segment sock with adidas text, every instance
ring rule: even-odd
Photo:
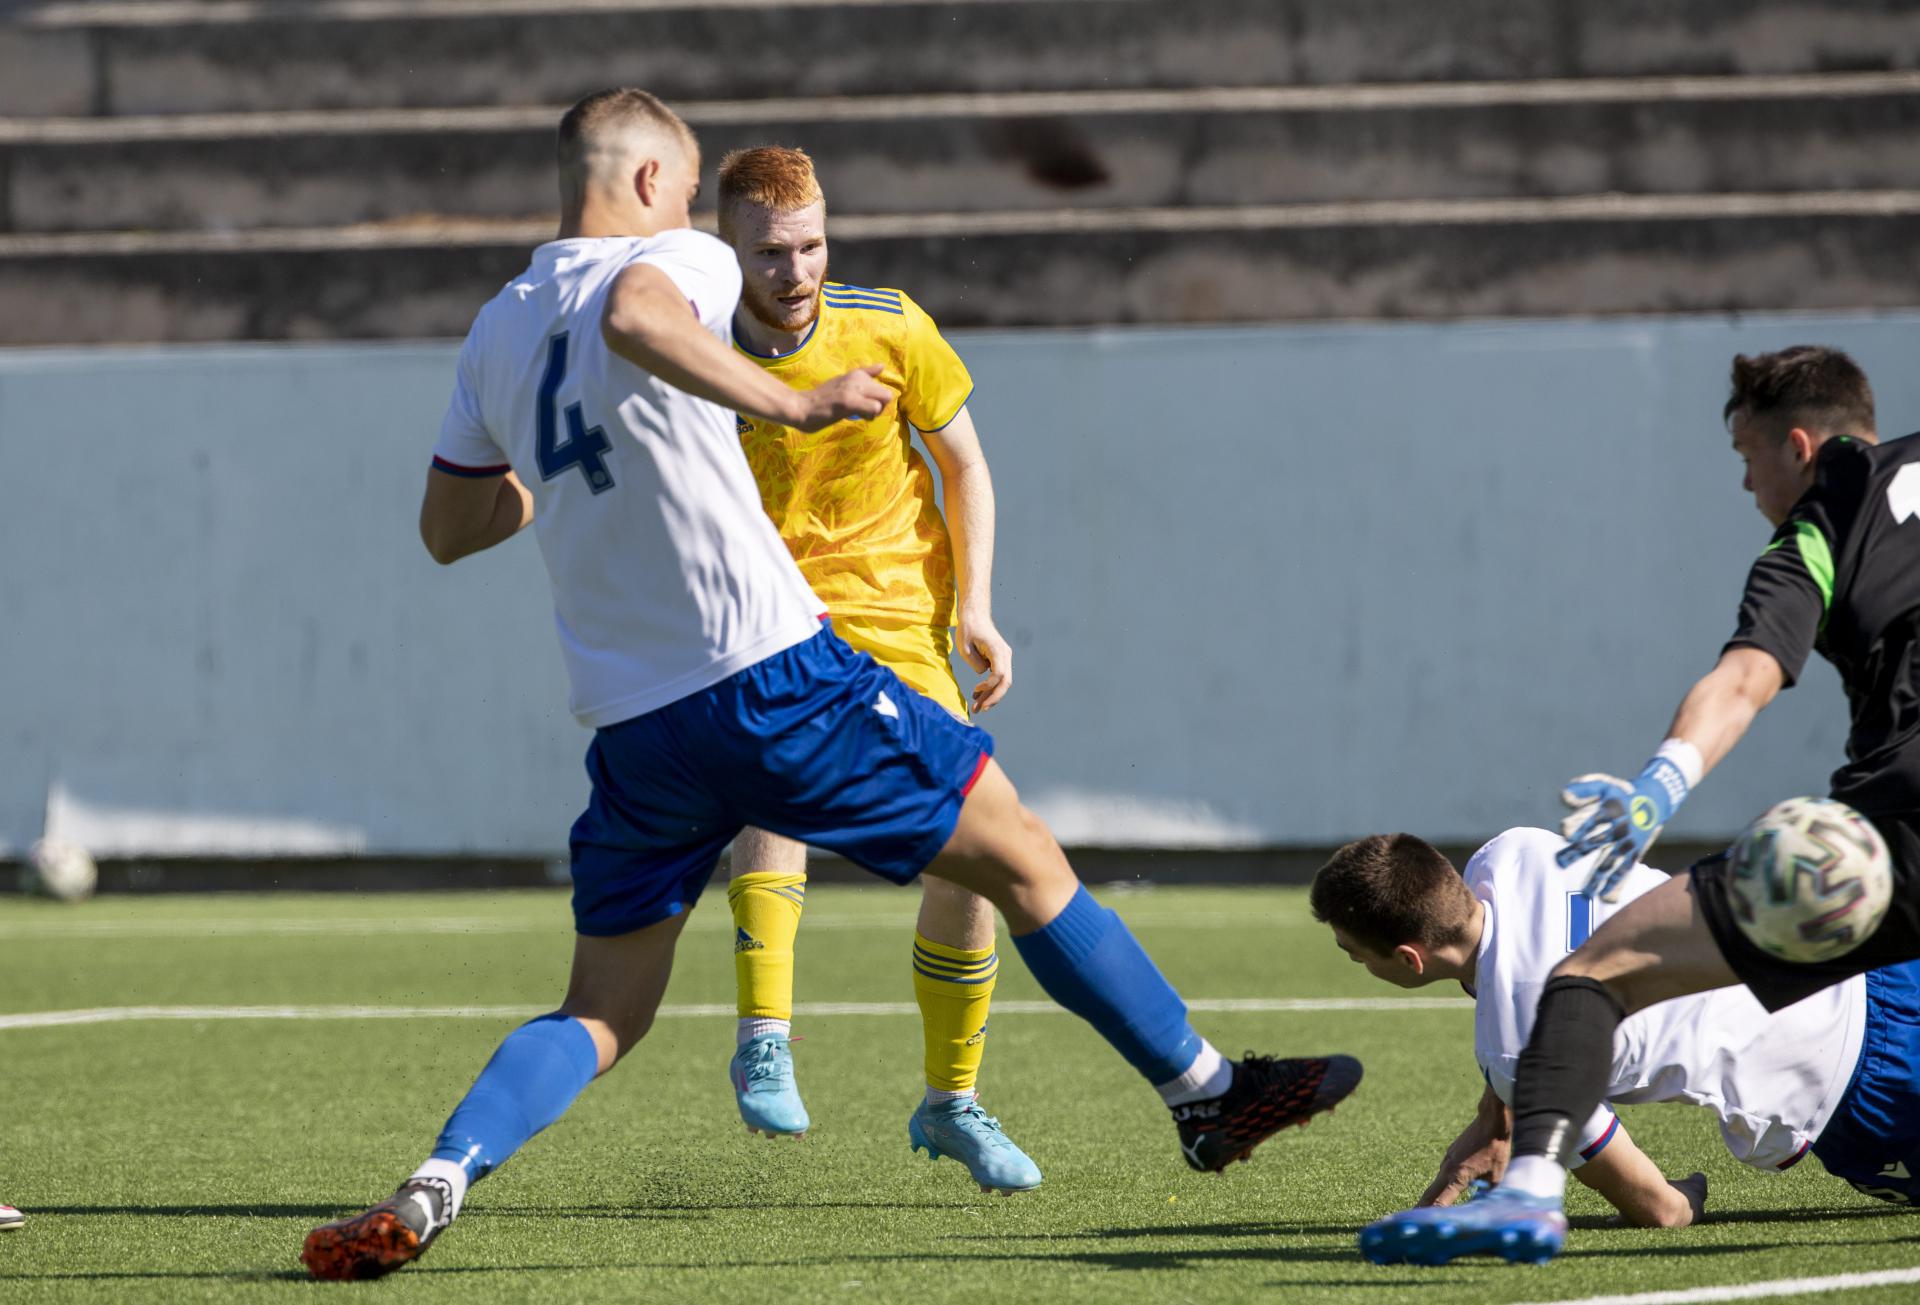
[[[973,1095],[984,1054],[988,1019],[998,966],[996,948],[964,949],[933,942],[916,930],[912,954],[914,988],[923,1023],[926,1082],[929,1102],[937,1104]]]
[[[804,902],[806,875],[753,872],[732,878],[727,893],[735,929],[734,952],[739,1023],[737,1041],[743,1042],[761,1032],[788,1031],[792,1012],[794,972],[794,946]]]

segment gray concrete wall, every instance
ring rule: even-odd
[[[341,6],[303,14],[299,5],[264,7],[245,22],[195,22],[187,5],[176,22],[54,21],[0,2],[0,113],[24,115],[158,114],[312,108],[566,103],[595,85],[640,84],[670,99],[756,98],[770,92],[799,95],[1365,82],[1911,68],[1920,62],[1920,9],[1909,0],[1537,0],[1119,0],[1031,0],[961,4],[908,0],[895,4],[707,6],[691,1],[618,11],[589,7],[571,14],[549,7],[454,14],[427,4],[408,16],[357,20]]]
[[[959,335],[1001,500],[999,617],[1018,652],[1016,691],[989,719],[1011,773],[1069,842],[1315,845],[1391,827],[1458,842],[1554,815],[1557,784],[1582,769],[1633,769],[1658,740],[1673,703],[1726,635],[1745,566],[1766,540],[1717,421],[1729,354],[1814,339],[1853,349],[1879,381],[1884,426],[1904,431],[1920,410],[1920,315]],[[420,480],[448,385],[451,345],[0,352],[0,471],[11,500],[0,526],[0,855],[53,828],[117,853],[557,853],[585,789],[538,560],[529,539],[441,571],[412,534]],[[1675,835],[1722,836],[1780,795],[1820,790],[1844,739],[1842,699],[1823,665],[1763,719],[1746,746],[1680,814]]]
[[[796,120],[789,100],[770,108],[765,118],[709,124],[694,118],[709,167],[699,212],[713,207],[718,160],[729,151],[776,141],[810,151],[836,215],[1316,203],[1627,194],[1774,193],[1920,189],[1920,98],[1910,80],[1880,93],[1784,97],[1765,78],[1753,78],[1743,97],[1708,101],[1658,100],[1649,92],[1604,103],[1487,103],[1348,108],[1263,108],[1253,91],[1241,103],[1196,109],[1178,101],[1126,113],[1067,105],[1040,116],[983,116],[975,106],[888,121]],[[0,142],[0,232],[234,230],[475,219],[557,220],[551,114],[539,112],[521,127],[422,125],[406,130],[325,129],[165,138],[150,129],[76,142],[54,133],[39,141]]]

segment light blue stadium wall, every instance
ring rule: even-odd
[[[1673,703],[1728,631],[1745,566],[1766,540],[1717,421],[1729,354],[1812,339],[1851,348],[1875,375],[1888,431],[1920,425],[1920,316],[963,335],[1000,500],[999,618],[1017,648],[1017,689],[990,721],[1013,776],[1071,842],[1312,845],[1395,827],[1455,841],[1554,816],[1556,785],[1577,770],[1636,767],[1659,737]],[[453,347],[438,345],[0,353],[0,852],[20,850],[47,821],[110,852],[558,852],[583,795],[582,734],[568,717],[541,567],[530,538],[442,571],[424,556],[413,523],[424,466],[447,389]],[[1681,814],[1675,833],[1723,835],[1779,795],[1819,790],[1841,751],[1844,704],[1823,665],[1764,718],[1745,747]]]

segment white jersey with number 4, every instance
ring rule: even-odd
[[[1681,1101],[1707,1107],[1718,1115],[1722,1137],[1735,1158],[1760,1168],[1785,1168],[1805,1153],[1839,1105],[1860,1054],[1866,1008],[1865,978],[1858,976],[1770,1016],[1745,987],[1735,986],[1657,1004],[1623,1022],[1616,1035],[1611,1079],[1604,1102],[1580,1131],[1575,1164],[1600,1153],[1618,1125],[1610,1105]],[[1476,1058],[1494,1091],[1510,1105],[1515,1071],[1533,1024],[1538,999],[1553,967],[1605,920],[1631,900],[1663,883],[1668,876],[1642,865],[1631,871],[1616,905],[1592,901],[1579,892],[1591,868],[1584,862],[1565,870],[1554,859],[1564,840],[1542,829],[1509,829],[1479,850],[1463,871],[1468,886],[1488,910],[1474,977]]]
[[[725,341],[742,283],[732,250],[704,232],[678,228],[652,237],[560,239],[538,247],[528,268],[481,309],[461,350],[455,389],[435,451],[435,467],[449,474],[487,476],[513,469],[535,498],[534,528],[550,575],[559,635],[570,677],[572,711],[589,728],[616,724],[691,694],[816,634],[823,611],[765,512],[737,436],[735,415],[718,405],[677,390],[608,350],[600,332],[605,299],[618,273],[635,262],[656,266],[676,284],[704,329]]]

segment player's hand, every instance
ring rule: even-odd
[[[1560,795],[1571,811],[1560,828],[1568,844],[1555,855],[1559,864],[1565,868],[1588,856],[1597,857],[1583,892],[1607,902],[1615,901],[1625,878],[1642,858],[1689,789],[1686,780],[1671,762],[1656,756],[1633,782],[1603,774],[1582,775],[1569,783]]]
[[[1451,1206],[1477,1179],[1496,1184],[1503,1176],[1510,1156],[1511,1132],[1505,1107],[1495,1100],[1493,1110],[1489,1110],[1483,1097],[1483,1104],[1475,1119],[1448,1148],[1439,1171],[1418,1202],[1420,1206]]]
[[[881,365],[875,364],[857,368],[809,390],[798,392],[799,410],[790,424],[803,431],[815,431],[837,422],[851,419],[866,420],[878,416],[895,397],[894,392],[876,379],[883,369]]]
[[[1011,647],[1001,635],[987,612],[962,609],[957,616],[956,643],[961,656],[974,671],[983,676],[971,690],[971,711],[976,714],[985,713],[1005,697],[1013,682],[1013,655]]]

